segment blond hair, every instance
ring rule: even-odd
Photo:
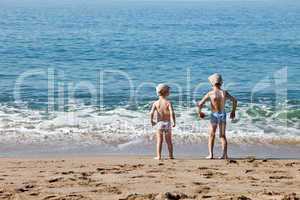
[[[164,84],[159,84],[156,88],[156,92],[158,96],[165,96],[166,93],[169,92],[170,87],[168,85]]]

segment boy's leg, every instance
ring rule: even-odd
[[[212,124],[211,122],[210,127],[210,132],[208,141],[208,145],[209,155],[205,158],[209,159],[213,159],[213,149],[214,145],[215,133],[217,128],[217,124]]]
[[[161,159],[162,146],[163,140],[163,134],[162,130],[158,130],[156,136],[157,134],[157,157],[156,157],[157,159]]]
[[[173,154],[173,150],[172,137],[172,132],[170,128],[166,133],[165,137],[168,148],[169,154],[169,158],[172,159],[174,158]]]
[[[220,123],[219,126],[220,136],[222,145],[222,149],[223,151],[221,159],[228,159],[227,148],[226,130],[226,123]]]

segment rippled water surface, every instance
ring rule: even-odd
[[[36,1],[16,2],[5,0],[0,2],[0,139],[2,144],[99,144],[122,149],[131,145],[146,144],[153,141],[153,131],[149,124],[148,113],[150,105],[156,98],[154,86],[161,82],[168,82],[172,88],[170,97],[174,103],[179,124],[174,130],[174,141],[179,144],[198,144],[206,139],[209,119],[200,122],[195,113],[195,101],[199,100],[210,88],[206,77],[217,71],[222,74],[225,82],[224,87],[240,101],[236,120],[228,123],[228,135],[232,143],[269,144],[294,144],[299,145],[300,141],[300,80],[300,3],[296,1],[281,2],[277,1],[246,2],[242,1],[222,2],[201,1],[196,2],[114,2],[116,3],[73,1],[49,1],[42,4]]]

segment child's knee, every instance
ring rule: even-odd
[[[165,137],[166,141],[168,144],[172,143],[172,140],[171,135],[167,134]]]
[[[220,136],[220,138],[226,140],[226,137],[225,133],[221,133]]]
[[[215,136],[215,132],[212,131],[210,134],[211,135],[209,136],[214,138]]]

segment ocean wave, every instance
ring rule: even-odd
[[[151,144],[155,139],[155,130],[150,126],[148,106],[145,106],[140,109],[133,110],[125,107],[119,107],[108,110],[104,110],[91,106],[81,106],[73,107],[72,111],[66,112],[53,112],[49,114],[44,111],[18,108],[1,104],[0,109],[0,140],[2,144],[47,144],[56,145],[60,144],[65,145],[79,144],[86,145],[104,145],[121,149],[132,145],[141,144]],[[279,144],[300,145],[300,137],[299,133],[300,125],[299,121],[300,117],[300,109],[282,110],[277,111],[264,105],[257,105],[244,105],[239,108],[237,112],[237,119],[233,120],[228,120],[227,127],[227,134],[231,143],[242,144]],[[177,120],[177,125],[173,130],[174,143],[179,144],[196,144],[201,143],[207,140],[209,128],[209,118],[202,120],[198,119],[195,108],[185,108],[176,108]],[[209,113],[208,109],[203,111]]]

